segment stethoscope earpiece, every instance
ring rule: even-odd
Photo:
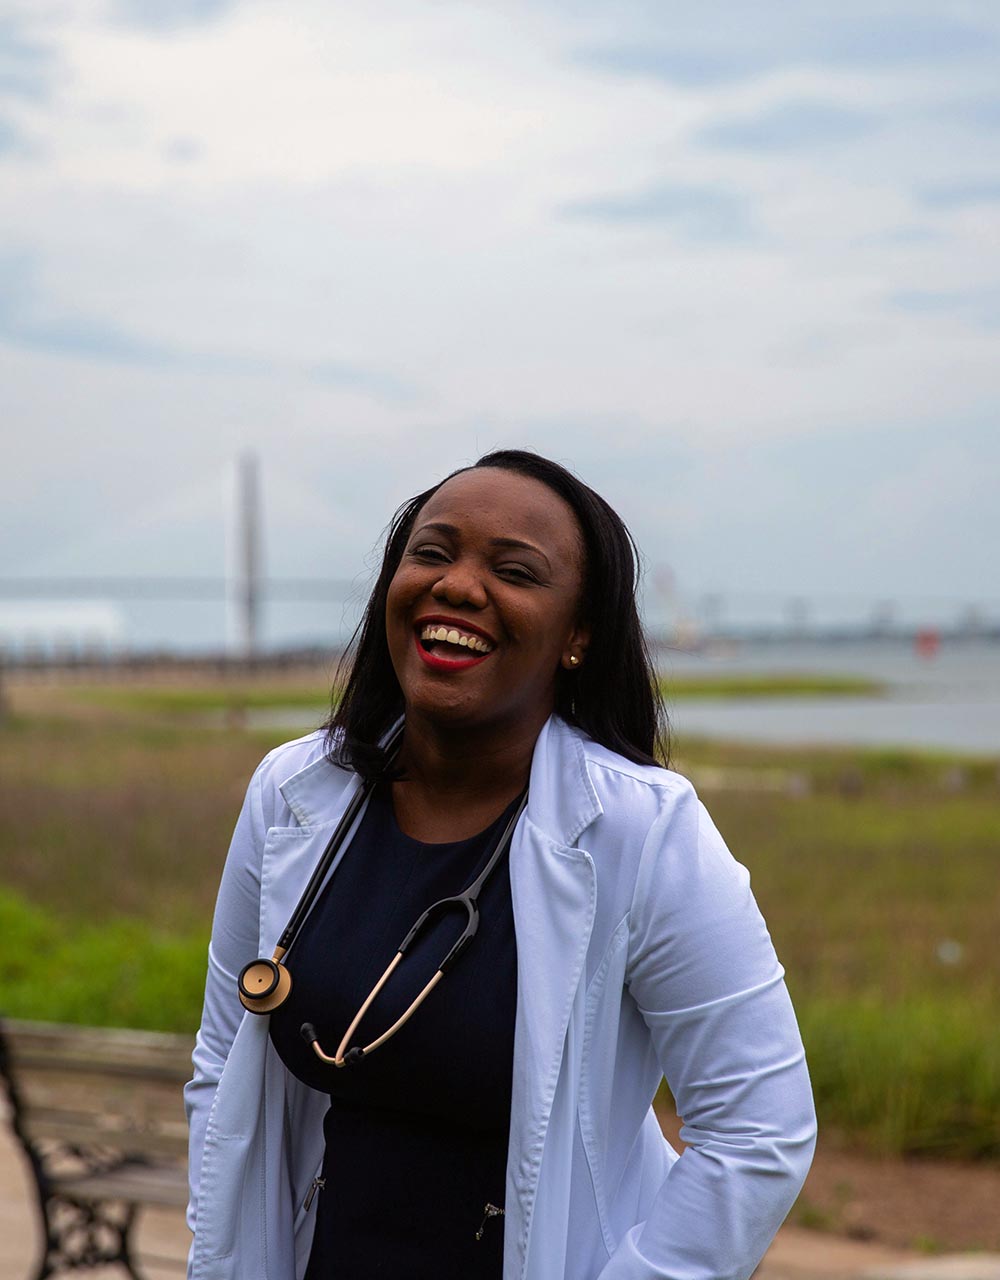
[[[249,1012],[257,1014],[268,1014],[282,1005],[291,991],[291,976],[280,960],[283,951],[276,950],[274,958],[269,959],[261,957],[247,964],[241,971],[238,978],[238,993],[240,1001]]]
[[[340,1057],[331,1057],[324,1052],[319,1044],[318,1034],[313,1024],[304,1021],[300,1028],[300,1034],[305,1042],[313,1048],[318,1058],[325,1063],[340,1068],[354,1065],[364,1057],[366,1050],[359,1046],[353,1047]]]

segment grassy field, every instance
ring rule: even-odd
[[[885,751],[854,752],[763,749],[688,741],[675,743],[675,766],[692,776],[733,852],[749,867],[799,1013],[826,1137],[875,1151],[1000,1158],[1000,777],[996,763]],[[265,749],[291,734],[243,728],[240,708],[323,707],[323,688],[285,685],[233,688],[12,688],[11,713],[0,729],[0,967],[4,1012],[18,1016],[193,1031],[198,1019],[210,912],[230,832],[250,773]]]
[[[236,681],[200,686],[91,687],[74,690],[75,701],[96,708],[157,715],[229,714],[263,710],[315,711],[321,719],[329,702],[328,689],[293,680],[280,682],[252,683]],[[705,678],[687,676],[672,678],[663,685],[668,701],[719,700],[736,697],[750,698],[842,696],[878,696],[884,689],[877,681],[851,676],[821,676],[797,673],[737,674]]]

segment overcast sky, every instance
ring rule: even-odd
[[[5,0],[0,15],[0,383],[4,444],[0,484],[0,575],[222,573],[226,562],[226,482],[236,455],[249,448],[260,456],[269,574],[363,578],[381,528],[400,500],[495,445],[535,447],[571,465],[620,509],[643,547],[658,608],[671,578],[689,610],[710,590],[739,602],[801,593],[831,615],[897,597],[909,614],[955,612],[963,601],[1000,604],[996,565],[1000,536],[1000,6],[893,0],[561,3],[292,0]],[[124,616],[132,637],[212,640],[217,611],[179,605]],[[341,603],[327,610],[274,610],[270,638],[315,637],[342,620]]]

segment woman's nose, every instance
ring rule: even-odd
[[[440,576],[431,589],[435,598],[454,606],[465,604],[478,608],[486,607],[487,599],[486,590],[480,573],[471,565],[458,559],[445,566]]]

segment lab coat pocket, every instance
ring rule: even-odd
[[[194,1256],[198,1261],[229,1257],[243,1240],[243,1204],[260,1205],[260,1193],[254,1183],[261,1184],[260,1149],[262,1143],[263,1091],[250,1082],[263,1077],[265,1056],[268,1046],[266,1021],[246,1015],[240,1025],[213,1100],[207,1124],[202,1164]]]
[[[615,1235],[610,1225],[608,1188],[609,1162],[614,1079],[608,1063],[613,1062],[619,1037],[625,971],[627,961],[628,917],[618,925],[611,938],[602,961],[590,982],[586,996],[582,1078],[579,1101],[581,1134],[591,1175],[602,1236],[610,1255],[616,1244]]]
[[[202,1172],[202,1192],[197,1231],[199,1238],[195,1252],[198,1259],[208,1262],[230,1257],[240,1236],[240,1222],[247,1178],[255,1162],[248,1157],[253,1138],[244,1137],[213,1137],[207,1142]]]

